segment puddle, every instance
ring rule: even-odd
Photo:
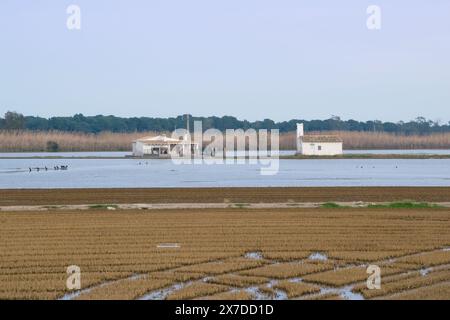
[[[345,299],[348,300],[364,300],[364,298],[361,294],[352,292],[353,288],[354,287],[345,287],[339,290],[339,295]]]
[[[441,250],[445,251],[450,251],[450,247],[446,247]]]
[[[310,260],[315,260],[324,261],[328,260],[328,257],[324,254],[317,252],[312,254],[307,258]]]
[[[424,277],[428,275],[432,270],[432,268],[424,268],[420,270],[419,271],[420,275]]]
[[[354,287],[348,286],[347,287],[339,288],[321,288],[319,295],[319,296],[329,294],[337,294],[341,297],[346,300],[364,300],[364,298],[362,294],[352,292],[353,288]]]
[[[264,293],[257,287],[249,287],[243,290],[250,294],[251,294],[255,301],[256,300],[271,300],[270,296]]]
[[[274,286],[279,282],[276,280],[271,280],[267,285],[267,287],[272,289],[274,291],[275,295],[273,298],[275,300],[286,300],[288,299],[287,294],[283,291],[278,289],[274,289],[273,286]]]
[[[192,283],[190,282],[186,282],[188,283],[178,283],[166,288],[165,288],[159,290],[153,291],[145,295],[138,299],[139,300],[164,300],[168,297],[167,296],[174,292],[179,290],[188,285]]]
[[[249,287],[243,290],[245,291],[253,296],[254,300],[286,300],[288,299],[287,295],[284,291],[276,289],[273,289],[273,286],[277,284],[279,282],[276,280],[271,280],[267,285],[266,283],[266,287],[272,289],[274,293],[275,294],[272,294],[264,292],[257,287]]]
[[[80,290],[65,294],[63,297],[59,298],[59,300],[72,300],[78,297],[82,294],[88,293],[94,288],[90,288],[86,289]],[[97,287],[101,287],[107,284],[105,284],[97,286]]]
[[[284,291],[276,289],[274,289],[275,295],[274,300],[288,300],[288,296],[287,295]]]
[[[263,256],[261,252],[247,252],[244,256],[245,258],[250,259],[259,260],[263,259]]]

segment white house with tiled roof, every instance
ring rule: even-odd
[[[189,154],[193,155],[198,153],[198,143],[192,143],[186,136],[182,139],[178,139],[170,138],[165,135],[160,135],[153,137],[145,137],[135,140],[132,145],[133,153],[133,157],[146,157],[165,158],[169,158],[171,154],[175,154],[179,156],[183,156]]]
[[[297,124],[297,133],[296,137],[297,141],[297,154],[312,156],[328,156],[343,155],[343,142],[341,138],[337,136],[331,135],[316,135],[318,134],[306,135],[304,133],[304,126],[301,122],[301,124]]]

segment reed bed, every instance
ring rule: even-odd
[[[56,143],[58,149],[52,151],[79,152],[108,151],[131,151],[131,144],[133,140],[146,136],[154,136],[160,134],[155,132],[127,133],[120,133],[104,132],[96,134],[77,133],[57,131],[40,132],[24,131],[0,131],[0,152],[42,152],[49,151],[49,143]]]
[[[94,151],[131,151],[131,144],[133,140],[146,136],[155,136],[161,134],[166,134],[170,137],[170,133],[152,132],[119,133],[105,132],[93,134],[57,131],[0,131],[0,152],[33,152],[56,151],[74,152],[81,151],[85,152]],[[400,135],[382,132],[364,132],[342,131],[336,131],[332,132],[324,132],[324,134],[338,135],[344,140],[344,149],[350,150],[355,149],[445,149],[450,148],[450,133],[438,133],[426,135]],[[280,149],[285,150],[296,150],[296,132],[280,133]],[[321,134],[321,132],[311,132],[311,134]]]
[[[424,135],[404,135],[381,132],[368,132],[346,131],[332,131],[330,132],[311,132],[307,134],[319,134],[336,135],[342,138],[344,142],[343,147],[348,150],[393,149],[446,149],[450,148],[450,133],[436,133]],[[291,150],[296,149],[296,132],[288,132],[280,135],[280,148],[286,150]]]

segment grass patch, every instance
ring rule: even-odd
[[[368,208],[372,208],[391,209],[424,209],[437,208],[441,208],[441,206],[424,202],[392,202],[394,203],[384,204],[376,204],[368,205]]]
[[[346,208],[346,206],[343,206],[333,202],[326,202],[328,203],[324,203],[319,207],[324,208]]]
[[[365,208],[374,209],[427,209],[444,208],[436,204],[424,202],[409,202],[395,202],[384,204],[370,204]],[[320,205],[321,208],[333,209],[346,208],[353,208],[351,207],[332,202],[328,202]]]

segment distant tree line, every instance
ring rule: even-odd
[[[71,117],[56,117],[46,118],[31,116],[25,116],[19,113],[8,111],[0,121],[0,130],[19,130],[24,129],[32,131],[49,131],[53,130],[73,132],[96,133],[107,131],[128,133],[133,132],[156,131],[172,131],[177,128],[186,128],[186,115],[181,115],[176,117],[162,118],[140,117],[123,118],[110,115],[85,116],[81,114],[77,114]],[[307,131],[334,131],[338,130],[372,132],[384,132],[409,135],[450,132],[450,123],[442,124],[419,117],[412,121],[395,123],[391,122],[371,121],[342,120],[336,116],[323,120],[313,120],[293,119],[288,121],[278,122],[268,119],[252,122],[245,120],[239,120],[233,116],[214,117],[196,117],[190,116],[190,127],[193,131],[193,122],[197,120],[202,121],[203,129],[215,128],[220,130],[241,128],[245,130],[250,128],[257,129],[278,129],[282,132],[288,132],[296,130],[296,123],[303,122]]]

